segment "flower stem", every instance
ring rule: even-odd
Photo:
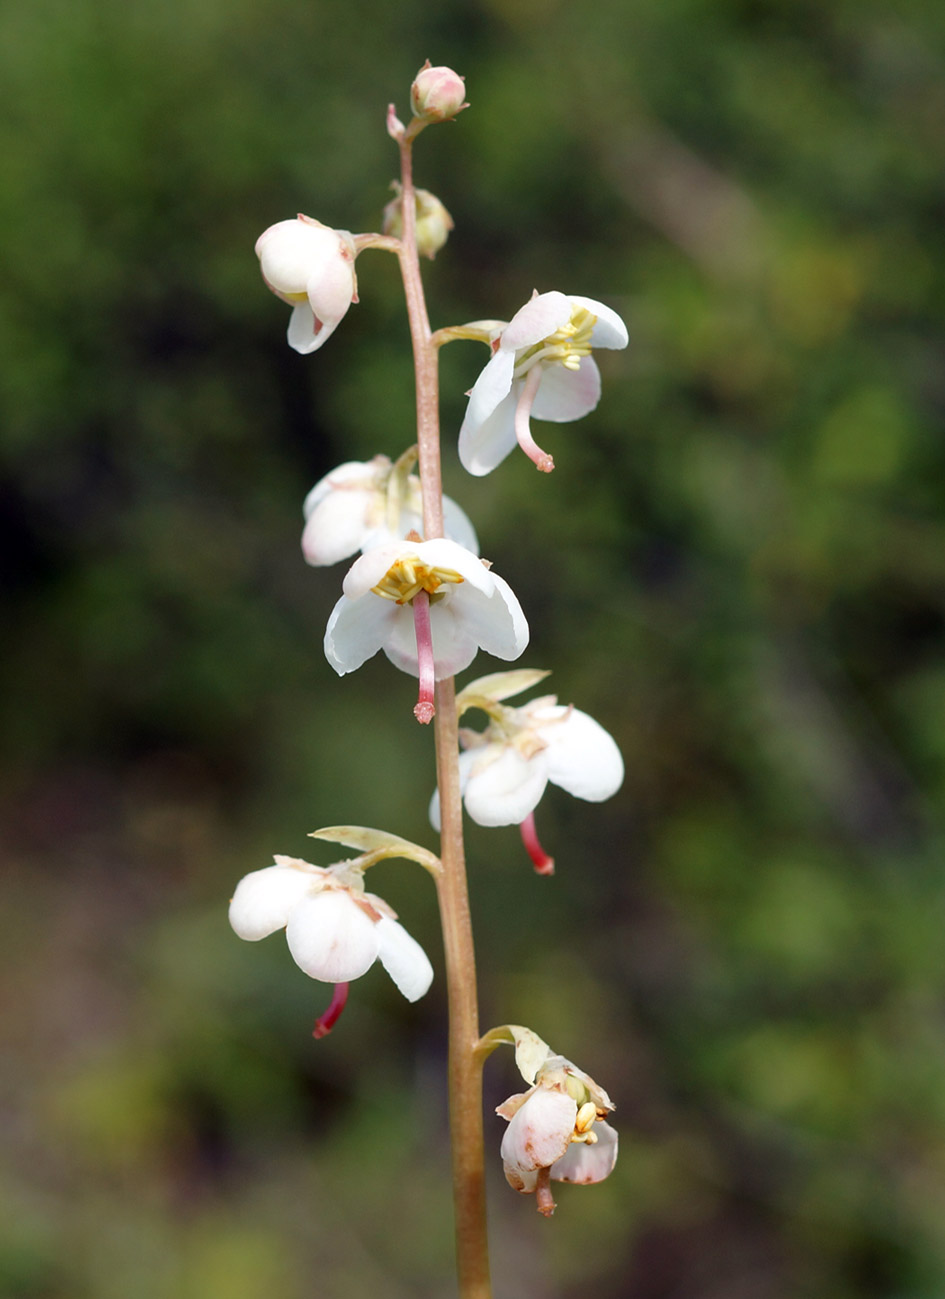
[[[458,1284],[460,1299],[491,1299],[484,1178],[481,1060],[476,1050],[479,1037],[475,959],[465,864],[458,759],[458,725],[453,677],[436,683],[434,724],[437,774],[441,812],[441,873],[436,880],[443,935],[449,1010],[449,1092]],[[415,366],[419,462],[425,539],[444,535],[439,431],[438,354],[430,329],[417,253],[411,142],[400,137],[403,228],[398,254],[407,304]]]

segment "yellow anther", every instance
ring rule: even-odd
[[[456,571],[424,564],[418,556],[406,556],[396,562],[372,589],[375,594],[402,605],[409,602],[422,590],[434,597],[443,584],[461,584],[465,579]]]
[[[583,307],[575,307],[569,320],[550,335],[521,354],[516,362],[515,377],[522,378],[537,362],[548,365],[558,363],[573,371],[578,369],[582,358],[592,353],[591,338],[597,317]]]
[[[575,1130],[579,1133],[587,1133],[597,1118],[597,1108],[593,1101],[586,1101],[578,1110],[575,1122]]]

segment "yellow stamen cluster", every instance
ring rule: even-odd
[[[592,1126],[596,1120],[603,1120],[606,1116],[606,1111],[596,1106],[593,1101],[586,1101],[578,1110],[573,1131],[570,1137],[572,1143],[596,1144],[598,1140],[597,1134],[592,1131]]]
[[[401,605],[409,602],[421,591],[426,591],[433,601],[439,592],[439,588],[445,584],[461,584],[465,579],[455,570],[430,566],[424,563],[416,556],[406,556],[395,563],[372,590],[377,595]]]
[[[569,321],[539,343],[526,350],[516,363],[515,375],[520,378],[537,363],[550,364],[559,363],[571,370],[577,370],[583,357],[592,353],[591,337],[597,317],[583,307],[575,307]]]

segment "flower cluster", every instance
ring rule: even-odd
[[[471,339],[487,344],[491,356],[471,389],[458,437],[458,460],[472,476],[488,475],[518,446],[542,472],[554,469],[554,459],[535,441],[530,421],[572,422],[594,410],[601,395],[601,377],[593,351],[626,347],[629,331],[616,311],[592,298],[538,290],[508,321],[482,320],[429,332],[417,255],[434,256],[445,243],[453,221],[440,199],[412,184],[411,144],[425,127],[450,120],[466,108],[464,78],[426,62],[411,86],[412,119],[405,125],[390,105],[386,125],[402,156],[401,174],[380,233],[352,234],[302,215],[273,224],[259,237],[255,249],[266,286],[291,307],[287,342],[302,355],[320,350],[358,298],[355,258],[370,247],[397,254],[403,274],[418,372],[418,443],[398,457],[344,462],[318,481],[304,500],[304,560],[316,567],[351,561],[324,632],[324,653],[332,669],[343,677],[381,651],[396,668],[419,679],[415,718],[428,724],[437,712],[437,768],[450,804],[442,863],[427,850],[385,832],[346,825],[315,832],[315,836],[358,849],[359,856],[324,867],[284,855],[240,880],[230,904],[229,921],[239,937],[254,942],[284,928],[291,957],[309,977],[334,985],[331,1003],[315,1024],[315,1037],[328,1033],[346,1004],[349,985],[379,960],[408,1001],[424,996],[434,975],[429,960],[383,899],[365,890],[364,871],[391,855],[418,861],[437,879],[447,932],[469,926],[453,885],[462,878],[461,807],[482,826],[517,825],[537,872],[549,876],[555,864],[539,843],[534,813],[549,783],[591,803],[610,798],[624,781],[623,761],[614,739],[589,715],[549,694],[515,706],[505,702],[546,678],[546,671],[514,668],[479,677],[455,696],[446,680],[470,666],[480,650],[510,664],[521,656],[529,641],[529,627],[516,594],[480,555],[476,532],[461,507],[441,493],[435,406],[437,349],[450,340]],[[602,1088],[528,1029],[508,1024],[479,1038],[456,1068],[477,1067],[496,1044],[511,1041],[527,1090],[509,1097],[496,1112],[508,1122],[500,1147],[506,1178],[516,1190],[535,1195],[540,1213],[552,1214],[551,1180],[585,1184],[605,1179],[617,1158],[617,1135],[606,1119],[614,1105]],[[470,943],[446,943],[451,1003],[455,988],[475,986],[475,971],[456,964]],[[458,726],[472,709],[486,714],[483,730]],[[430,820],[440,829],[440,789],[430,803]]]

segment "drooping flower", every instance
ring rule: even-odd
[[[507,1182],[523,1194],[536,1194],[538,1212],[550,1217],[555,1207],[550,1187],[551,1180],[587,1185],[606,1179],[615,1166],[618,1150],[618,1134],[605,1118],[614,1107],[606,1092],[567,1059],[549,1052],[536,1069],[521,1069],[526,1081],[533,1081],[528,1091],[510,1096],[495,1112],[510,1122],[501,1142],[501,1155]],[[518,1048],[515,1056],[522,1063]],[[533,1033],[529,1035],[543,1046]]]
[[[551,292],[532,296],[492,342],[493,354],[473,386],[459,437],[459,457],[465,468],[476,477],[490,473],[518,444],[542,472],[554,469],[553,458],[536,445],[531,433],[529,417],[563,423],[580,418],[597,407],[601,389],[600,373],[591,353],[594,347],[618,349],[627,346],[628,334],[624,322],[612,309],[590,298]]]
[[[329,565],[356,553],[404,538],[412,531],[423,532],[423,515],[420,479],[409,471],[417,458],[414,447],[393,464],[387,456],[379,455],[368,462],[347,462],[333,470],[316,484],[308,494],[303,507],[306,523],[302,538],[302,549],[307,563],[317,566]],[[443,497],[444,528],[447,536],[470,551],[478,552],[478,542],[473,526],[461,508],[448,497]]]
[[[240,938],[255,942],[284,927],[289,949],[297,965],[312,978],[337,985],[329,1010],[316,1022],[315,1037],[327,1034],[343,1008],[349,982],[363,975],[379,959],[400,991],[411,1002],[426,994],[434,973],[422,948],[397,921],[396,914],[382,899],[364,890],[363,871],[351,862],[343,862],[324,869],[299,859],[276,855],[274,865],[249,873],[239,883],[229,906],[229,923]]]
[[[434,681],[451,676],[470,664],[479,648],[507,661],[519,657],[528,642],[528,628],[521,607],[511,588],[482,561],[455,541],[442,538],[426,541],[406,540],[372,549],[356,560],[343,581],[343,594],[329,618],[324,644],[327,659],[340,676],[353,671],[381,649],[396,667],[420,678],[420,694],[415,713],[423,723],[432,720]]]
[[[293,307],[287,334],[289,345],[298,352],[307,354],[321,347],[338,325],[352,303],[358,301],[355,268],[356,247],[350,232],[333,229],[300,213],[296,220],[284,220],[269,227],[258,239],[255,248],[264,280],[273,293]]]
[[[464,687],[456,702],[461,714],[472,707],[485,710],[490,720],[483,732],[461,729],[460,779],[466,811],[480,826],[520,825],[525,846],[539,874],[553,874],[554,862],[540,846],[534,824],[534,812],[549,782],[586,801],[599,802],[611,797],[623,783],[624,767],[620,751],[610,734],[587,714],[571,706],[558,705],[556,696],[548,695],[514,708],[500,701],[529,687],[548,674],[542,671],[518,670],[487,676]],[[430,815],[434,828],[439,828],[439,792],[431,800]]]

